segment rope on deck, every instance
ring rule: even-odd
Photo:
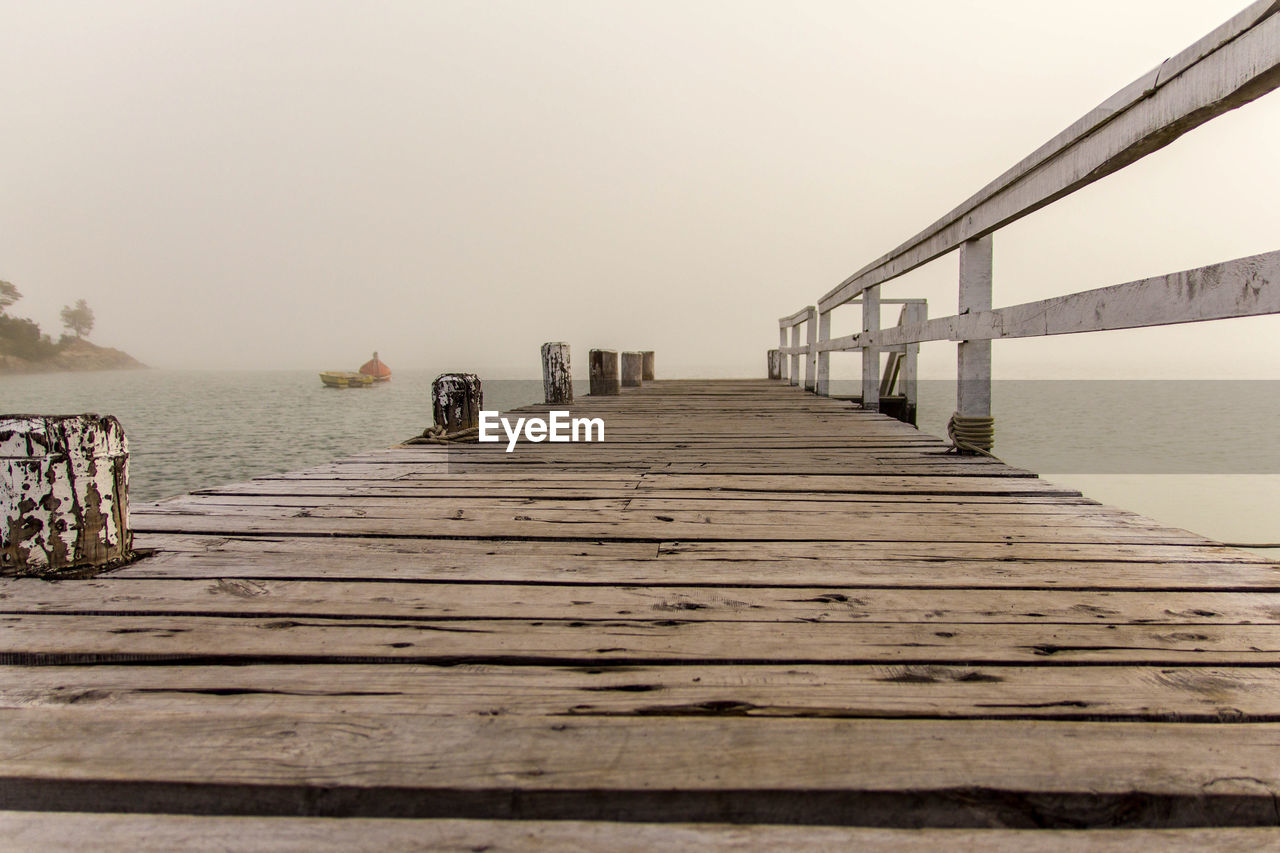
[[[426,429],[422,435],[408,440],[404,444],[442,444],[465,443],[478,441],[478,426],[447,434],[443,426],[436,425]]]

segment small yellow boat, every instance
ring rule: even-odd
[[[341,388],[352,387],[365,387],[370,386],[375,382],[374,377],[356,372],[336,371],[324,371],[319,374],[324,386]]]

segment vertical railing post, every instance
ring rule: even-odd
[[[968,418],[986,418],[991,416],[991,340],[960,341],[957,352],[957,415]],[[992,236],[987,236],[965,242],[960,246],[958,314],[990,310],[992,303]]]
[[[817,329],[817,315],[815,306],[808,306],[806,310],[806,345],[804,386],[806,390],[814,391],[816,384],[816,361],[817,353],[815,345]]]
[[[792,386],[799,386],[800,382],[800,325],[796,324],[791,326],[791,367],[786,377],[790,378]]]
[[[880,361],[879,357],[880,349],[876,346],[863,346],[862,351],[862,405],[864,410],[879,411]],[[879,285],[866,288],[862,294],[862,329],[864,333],[872,333],[880,331],[880,300]]]
[[[788,376],[787,364],[789,360],[787,356],[784,352],[788,345],[787,336],[787,327],[780,324],[779,329],[779,354],[780,362],[778,379],[787,380]]]
[[[920,343],[909,343],[906,347],[901,376],[901,383],[905,400],[905,414],[907,421],[913,425],[918,425],[918,360],[920,349]],[[924,324],[928,318],[927,303],[908,303],[904,308],[904,325]]]
[[[830,351],[822,350],[817,353],[817,375],[815,393],[822,396],[830,396],[829,374],[830,356]],[[819,313],[818,332],[818,339],[820,345],[830,340],[830,332],[831,310]]]

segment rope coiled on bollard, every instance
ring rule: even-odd
[[[947,433],[953,444],[947,452],[970,453],[996,458],[991,452],[994,445],[994,418],[989,416],[983,417],[962,416],[954,412],[948,423]]]

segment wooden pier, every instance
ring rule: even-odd
[[[512,849],[580,844],[616,848],[734,840],[814,848],[857,841],[891,848],[979,839],[1013,849],[1064,838],[975,828],[1242,827],[1276,824],[1280,765],[1280,565],[1083,497],[994,460],[941,454],[945,444],[893,419],[773,381],[662,381],[576,402],[573,412],[606,419],[605,443],[398,447],[132,509],[136,546],[155,553],[121,570],[86,580],[2,582],[1,826],[23,838],[174,839],[247,844],[269,839],[346,838],[375,850],[407,837]],[[1257,845],[1249,829],[1157,837],[1162,845],[1209,838]]]
[[[1099,105],[933,224],[779,322],[767,380],[653,381],[653,353],[590,351],[590,397],[573,403],[568,343],[543,346],[545,399],[605,423],[604,443],[447,444],[475,434],[479,377],[452,373],[436,381],[435,426],[408,445],[131,509],[132,544],[147,556],[112,569],[131,544],[122,518],[127,472],[124,438],[67,453],[65,418],[10,418],[4,451],[4,574],[109,569],[92,578],[0,579],[0,838],[21,849],[710,849],[1263,849],[1280,818],[1280,564],[1094,501],[998,461],[991,399],[992,341],[1280,313],[1280,250],[1003,308],[993,302],[993,233],[1161,148],[1192,129],[1280,87],[1280,3],[1260,0]],[[956,343],[958,391],[948,445],[878,411],[883,400],[913,418],[921,343]],[[881,296],[883,285],[954,250],[960,255],[956,315],[931,318],[924,299]],[[863,405],[829,398],[831,354],[859,353]],[[858,306],[858,333],[834,335],[832,313]],[[881,305],[902,305],[896,326],[881,324]],[[83,434],[107,434],[108,420],[85,421]]]

